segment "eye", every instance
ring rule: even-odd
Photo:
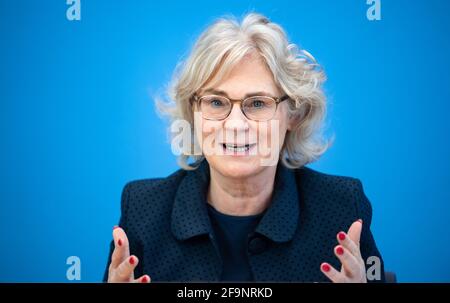
[[[251,107],[259,109],[259,108],[263,108],[265,106],[265,102],[261,100],[253,100],[250,105]]]
[[[219,107],[223,106],[223,102],[221,100],[217,99],[214,99],[210,101],[210,105],[214,107]]]

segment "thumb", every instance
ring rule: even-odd
[[[359,247],[363,221],[360,219],[356,221],[350,226],[350,227],[347,233],[347,234],[354,243]]]

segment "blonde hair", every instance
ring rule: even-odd
[[[289,42],[283,29],[261,14],[249,13],[243,19],[241,23],[234,17],[228,17],[220,18],[210,26],[200,35],[187,59],[179,63],[169,86],[168,95],[170,102],[157,101],[158,109],[169,116],[171,120],[183,119],[193,125],[194,117],[193,108],[190,101],[194,94],[207,83],[211,85],[220,81],[248,53],[256,51],[262,56],[273,75],[275,83],[290,97],[288,109],[288,115],[296,122],[292,129],[287,132],[280,156],[283,165],[289,168],[297,168],[314,161],[327,150],[330,144],[322,135],[322,126],[326,113],[326,99],[322,89],[322,83],[326,80],[326,76],[311,54],[304,50],[300,50],[296,45]],[[177,163],[184,169],[195,169],[203,159],[203,155],[181,154]],[[195,160],[193,164],[188,163],[189,159]]]

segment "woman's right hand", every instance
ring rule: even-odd
[[[125,232],[122,228],[116,226],[113,230],[113,236],[115,247],[111,258],[111,262],[109,267],[108,278],[108,283],[149,283],[151,280],[150,276],[144,275],[136,279],[134,277],[134,271],[139,261],[137,257],[133,255],[130,256],[129,246],[129,242]]]

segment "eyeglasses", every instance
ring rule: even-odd
[[[259,121],[259,122],[271,120],[274,116],[277,110],[278,104],[290,98],[286,95],[279,98],[275,98],[268,96],[254,96],[243,99],[230,99],[224,96],[216,95],[206,95],[200,97],[194,94],[194,99],[202,113],[203,118],[210,120],[223,120],[227,118],[231,112],[233,103],[240,103],[242,113],[250,120]]]

